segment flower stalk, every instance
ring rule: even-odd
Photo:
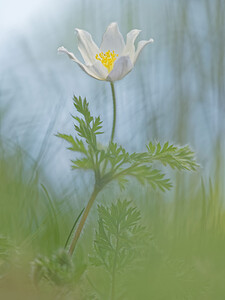
[[[112,131],[111,136],[110,143],[112,143],[114,138],[115,133],[116,117],[116,101],[115,92],[114,83],[112,82],[110,83],[111,87],[112,94],[113,104],[113,120]]]
[[[76,246],[78,240],[82,231],[83,227],[85,223],[89,213],[94,202],[94,201],[96,198],[101,189],[99,188],[95,185],[94,189],[92,193],[88,203],[84,211],[79,224],[76,230],[69,249],[69,254],[72,256]]]

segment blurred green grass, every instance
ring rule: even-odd
[[[132,183],[120,198],[127,198],[133,201],[141,211],[144,225],[148,227],[150,240],[147,246],[142,249],[138,263],[134,264],[133,269],[118,275],[118,287],[122,283],[125,288],[126,292],[121,299],[213,299],[222,299],[225,291],[223,280],[225,273],[225,262],[224,258],[225,244],[225,222],[224,197],[222,186],[222,180],[216,182],[201,179],[199,174],[185,174],[174,177],[174,188],[169,197],[165,194],[142,188]],[[107,277],[104,270],[95,269],[89,265],[88,257],[93,251],[92,247],[94,230],[97,226],[96,205],[93,211],[80,241],[80,245],[77,254],[88,266],[85,274],[80,281],[74,286],[70,296],[62,292],[59,287],[43,286],[37,290],[31,283],[31,267],[30,263],[38,254],[50,255],[58,249],[63,247],[71,226],[79,211],[74,209],[72,203],[66,199],[59,199],[50,188],[44,191],[39,176],[32,174],[32,169],[24,171],[24,166],[21,156],[16,152],[10,156],[1,156],[1,176],[0,180],[1,200],[0,220],[1,236],[7,238],[5,243],[0,238],[0,294],[3,299],[38,299],[55,299],[56,294],[60,293],[60,299],[90,299],[82,296],[84,285],[89,292],[93,285],[104,291],[107,281],[103,284]],[[114,186],[110,186],[98,197],[97,202],[107,204],[112,203],[118,195]],[[88,197],[87,193],[82,192],[83,199],[78,201],[83,204]],[[92,282],[87,281],[90,276]],[[34,180],[29,181],[32,176]]]
[[[132,139],[136,136],[135,143],[149,139],[170,139],[181,144],[190,143],[197,152],[198,159],[201,163],[201,170],[196,174],[172,174],[174,186],[171,192],[164,194],[130,184],[128,190],[120,195],[114,185],[98,196],[97,202],[108,204],[119,196],[130,199],[141,209],[144,224],[149,228],[150,243],[140,254],[140,260],[134,269],[120,275],[120,281],[126,289],[126,294],[119,299],[129,299],[180,300],[184,299],[209,300],[223,300],[225,293],[224,281],[225,275],[225,216],[224,201],[225,197],[224,152],[224,103],[225,61],[224,57],[225,25],[225,2],[205,0],[197,4],[192,1],[176,1],[176,5],[166,1],[161,3],[164,19],[162,31],[158,30],[161,39],[165,48],[154,54],[157,63],[150,72],[155,72],[158,81],[151,90],[150,80],[154,80],[154,76],[146,76],[142,74],[143,62],[148,61],[145,55],[141,64],[137,69],[138,74],[135,78],[135,83],[138,87],[140,110],[142,114],[141,122],[142,134],[131,126],[137,114],[137,103],[125,109],[129,117],[127,133]],[[69,185],[58,195],[49,179],[44,175],[44,164],[37,168],[38,161],[31,161],[30,156],[19,145],[6,143],[6,132],[1,131],[0,152],[0,299],[57,299],[88,299],[83,290],[91,291],[93,287],[87,278],[91,278],[92,284],[103,290],[106,278],[104,270],[97,270],[90,266],[80,282],[75,284],[71,293],[66,295],[57,287],[47,285],[37,289],[31,282],[31,268],[30,263],[38,254],[51,255],[55,250],[64,246],[68,234],[74,221],[86,202],[88,195],[85,189],[78,192],[74,186]],[[140,2],[130,1],[129,12],[126,17],[120,20],[124,27],[130,28],[137,24],[147,32],[150,27],[157,32],[157,23],[153,16],[154,8],[151,12],[152,21],[146,22],[150,6],[146,1]],[[79,244],[80,259],[88,264],[88,255],[93,252],[92,246],[97,217],[95,205]],[[166,70],[155,54],[161,58],[166,55],[172,71],[167,74],[167,83],[162,75]],[[87,22],[87,8],[91,1],[83,1],[81,22]],[[25,146],[33,145],[34,139],[30,122],[27,126],[26,132],[31,132]],[[3,114],[14,108],[9,104],[6,110],[1,106],[1,125],[4,125]],[[127,9],[128,0],[120,4],[120,11]],[[72,23],[72,15],[68,13],[68,23]],[[201,16],[197,22],[198,14],[193,13],[196,8]],[[8,96],[0,93],[0,100]],[[152,102],[148,100],[151,92]]]

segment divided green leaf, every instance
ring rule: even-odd
[[[80,153],[83,157],[78,159],[72,160],[72,169],[79,169],[92,170],[95,175],[95,180],[100,189],[112,180],[116,180],[119,184],[120,188],[124,189],[129,177],[133,177],[138,180],[141,184],[150,184],[154,189],[158,188],[163,191],[170,189],[172,185],[163,172],[152,167],[153,161],[158,161],[165,166],[169,165],[172,169],[183,170],[196,170],[198,166],[196,162],[194,152],[190,150],[189,146],[180,147],[171,145],[167,142],[163,145],[159,143],[153,144],[151,141],[147,146],[147,152],[130,154],[121,146],[116,143],[111,142],[107,148],[101,147],[97,140],[97,135],[102,134],[102,122],[100,117],[94,118],[89,111],[89,105],[86,99],[78,98],[74,96],[74,106],[82,116],[72,116],[76,122],[74,127],[80,139],[74,138],[70,135],[62,134],[58,133],[57,136],[67,141],[70,145],[69,150]]]

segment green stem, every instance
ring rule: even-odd
[[[116,118],[116,99],[115,94],[114,83],[112,82],[110,83],[111,87],[112,94],[113,104],[113,121],[112,130],[110,142],[111,144],[113,141],[115,132]]]
[[[109,144],[113,142],[115,132],[116,120],[116,99],[115,94],[114,83],[112,82],[110,82],[112,95],[113,103],[113,119],[112,130],[111,135],[110,142]],[[106,170],[108,160],[106,158],[103,166],[102,173],[103,175],[105,172],[105,168]]]
[[[88,216],[90,210],[97,196],[100,191],[100,189],[95,186],[95,187],[92,193],[88,203],[84,211],[79,224],[75,232],[75,234],[71,243],[69,250],[69,254],[72,256],[75,249],[75,247],[79,238],[86,220]]]

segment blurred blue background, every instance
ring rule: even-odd
[[[112,119],[112,103],[109,83],[95,80],[88,76],[75,64],[65,56],[57,54],[57,48],[62,45],[79,57],[75,32],[76,27],[89,31],[96,43],[100,44],[103,33],[110,22],[117,21],[125,39],[128,31],[135,28],[143,30],[139,39],[154,38],[155,42],[144,49],[133,71],[115,86],[118,106],[118,115],[115,140],[132,151],[142,151],[149,140],[169,141],[180,144],[189,144],[196,152],[203,176],[210,177],[214,180],[216,175],[224,180],[224,159],[225,67],[224,51],[225,45],[225,2],[218,0],[211,1],[147,0],[138,1],[130,0],[118,1],[91,0],[39,1],[0,1],[0,131],[2,143],[7,155],[19,148],[25,161],[25,165],[35,167],[56,190],[60,191],[77,177],[70,167],[71,154],[65,150],[66,144],[54,136],[58,132],[70,133],[74,130],[70,113],[75,113],[72,102],[73,95],[87,97],[92,112],[104,120],[105,135],[100,138],[106,144],[110,135]]]

